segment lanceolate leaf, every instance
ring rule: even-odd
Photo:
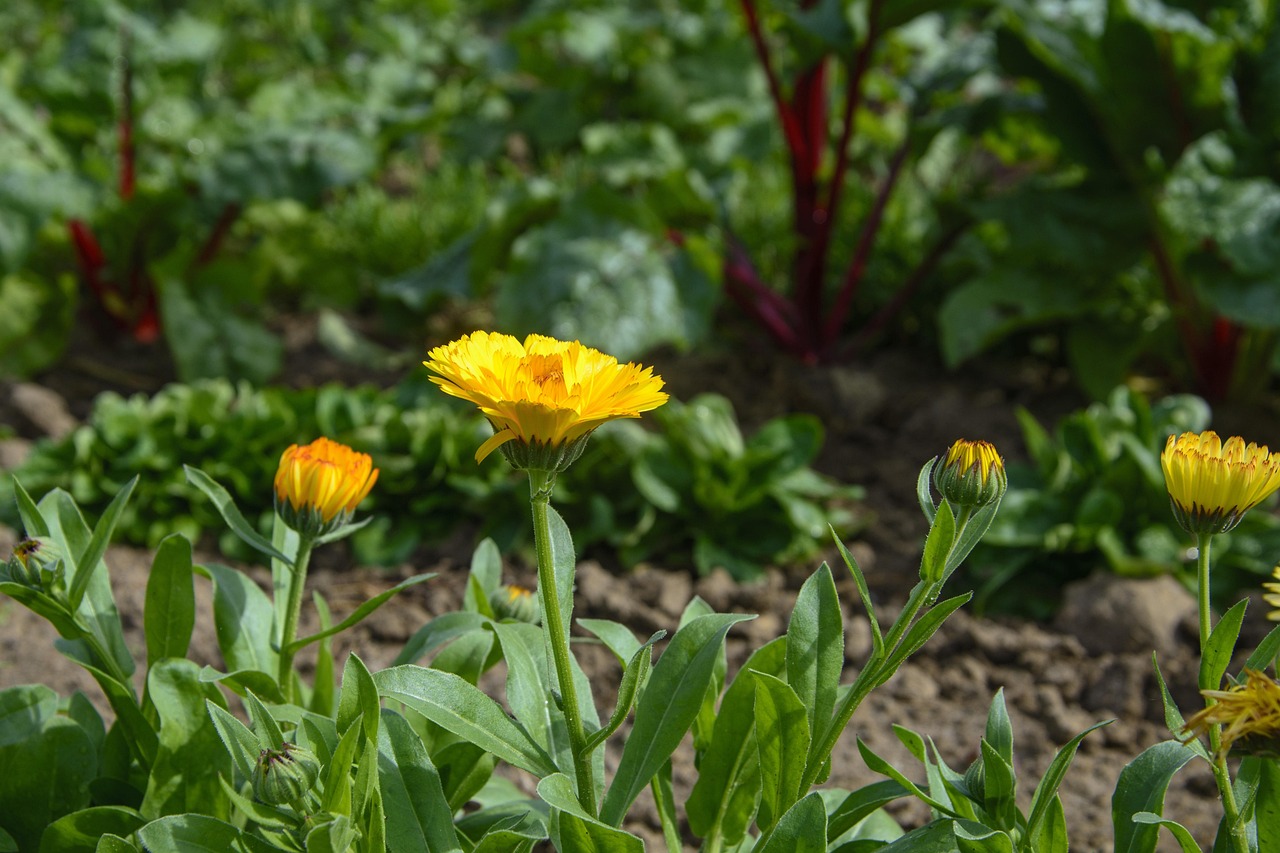
[[[803,584],[792,612],[787,634],[786,658],[788,683],[803,703],[806,710],[809,731],[822,730],[832,715],[844,658],[843,618],[833,578],[829,567],[825,563]]]
[[[195,605],[190,542],[176,533],[163,540],[157,550],[147,582],[144,616],[144,632],[146,637],[148,665],[152,665],[167,657],[182,658],[186,656],[195,622]]]
[[[230,494],[219,484],[201,470],[188,465],[184,469],[188,481],[202,491],[214,504],[218,511],[232,531],[248,545],[266,556],[288,563],[290,558],[279,551],[264,537],[253,528],[240,512]]]
[[[1155,850],[1158,828],[1154,826],[1134,824],[1133,817],[1140,812],[1150,812],[1158,817],[1162,812],[1165,793],[1171,779],[1197,753],[1176,741],[1165,741],[1148,748],[1122,770],[1112,798],[1112,813],[1116,853],[1150,853]]]

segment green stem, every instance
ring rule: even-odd
[[[1240,819],[1230,774],[1225,756],[1221,754],[1221,724],[1212,724],[1208,730],[1212,769],[1223,806],[1231,848],[1236,853],[1250,853],[1246,828]],[[1198,537],[1198,551],[1197,560],[1199,627],[1201,658],[1203,659],[1213,627],[1209,597],[1210,581],[1210,554],[1212,534],[1200,533]],[[1200,683],[1201,689],[1219,689],[1221,685]],[[1214,705],[1214,700],[1206,699],[1206,706]]]
[[[278,661],[277,680],[286,703],[295,702],[294,692],[293,661],[297,650],[290,648],[296,638],[307,571],[313,544],[312,540],[303,536],[299,543],[297,555],[292,568],[285,619],[280,638]]]
[[[544,622],[559,690],[574,763],[578,800],[589,815],[595,817],[598,813],[594,795],[595,786],[591,757],[592,750],[588,749],[572,673],[568,628],[563,619],[557,590],[552,551],[548,510],[554,473],[530,470],[531,501],[538,575],[538,588]]]

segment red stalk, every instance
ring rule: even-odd
[[[203,266],[211,262],[218,254],[227,235],[241,212],[240,206],[235,203],[227,203],[222,210],[210,234],[198,253],[193,264],[196,267]]]
[[[136,183],[136,151],[134,137],[134,114],[133,75],[131,61],[131,40],[128,28],[121,28],[121,39],[122,76],[121,85],[121,117],[118,123],[120,171],[119,178],[119,191],[121,198],[127,201],[133,197]]]
[[[741,0],[749,31],[758,57],[765,73],[773,101],[781,122],[785,139],[794,159],[803,146],[799,125],[782,92],[780,83],[772,64],[755,5],[754,0]]]

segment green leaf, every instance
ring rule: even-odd
[[[437,573],[428,573],[411,577],[367,600],[340,623],[307,636],[296,640],[288,645],[287,649],[295,652],[313,643],[341,632],[357,624],[403,590],[434,578]]]
[[[769,675],[753,673],[758,682],[755,693],[755,728],[760,770],[761,798],[756,821],[762,832],[770,832],[783,814],[797,802],[801,793],[800,786],[806,763],[810,758],[810,729],[805,705],[789,684]]]
[[[456,741],[435,751],[434,761],[440,776],[445,795],[453,812],[460,810],[482,790],[492,777],[496,759],[480,747],[464,741]]]
[[[432,853],[459,849],[459,842],[453,827],[453,811],[445,797],[440,778],[421,740],[404,718],[387,710],[378,734],[378,776],[387,818],[387,849],[398,851]]]
[[[510,719],[499,705],[468,682],[456,675],[404,664],[381,671],[373,676],[381,695],[401,702],[443,728],[485,749],[504,761],[542,777],[556,772],[556,766],[549,756],[529,735],[525,729]]]
[[[1044,773],[1033,795],[1027,825],[1027,834],[1032,837],[1037,836],[1048,821],[1061,819],[1054,816],[1053,809],[1061,810],[1061,804],[1057,798],[1057,791],[1068,770],[1080,743],[1089,734],[1096,730],[1109,725],[1111,721],[1102,721],[1091,726],[1074,737],[1057,752]],[[1061,833],[1065,838],[1065,827]]]
[[[98,760],[89,737],[80,726],[65,718],[53,717],[36,733],[17,743],[0,747],[0,766],[5,769],[0,775],[0,827],[16,841],[19,850],[36,850],[46,827],[55,820],[89,805],[89,783],[98,773]]]
[[[352,795],[351,768],[355,763],[361,745],[369,743],[363,736],[364,732],[363,727],[352,725],[340,739],[325,770],[323,791],[322,808],[332,813],[350,814],[352,810]]]
[[[182,658],[166,658],[151,666],[147,675],[147,693],[159,717],[158,748],[147,782],[147,787],[140,810],[146,817],[193,811],[224,819],[230,818],[229,805],[219,782],[220,776],[231,772],[232,762],[207,709],[208,703],[217,706],[223,703],[222,695],[214,685],[200,682],[198,665]]]
[[[913,624],[897,647],[890,655],[883,667],[877,680],[877,684],[881,684],[893,675],[904,661],[925,644],[955,610],[967,603],[973,594],[966,593],[940,602]]]
[[[133,809],[117,806],[98,806],[71,813],[50,824],[45,830],[40,841],[39,853],[96,853],[99,839],[106,835],[129,836],[147,822]]]
[[[60,699],[52,689],[43,685],[22,685],[0,690],[0,747],[16,744],[36,734],[56,713]]]
[[[938,509],[933,502],[932,483],[932,471],[939,461],[939,457],[935,457],[923,465],[918,475],[916,487],[916,493],[919,504],[927,522],[932,526]]]
[[[612,620],[585,618],[579,618],[576,623],[596,636],[612,651],[619,662],[625,665],[641,648],[641,644],[629,628]]]
[[[1122,770],[1112,797],[1112,815],[1116,853],[1152,853],[1156,848],[1158,834],[1155,826],[1134,823],[1133,816],[1141,812],[1149,812],[1158,816],[1162,813],[1165,793],[1173,776],[1196,755],[1195,751],[1176,741],[1165,741],[1148,748]]]
[[[1069,853],[1069,845],[1067,825],[1061,799],[1056,793],[1049,801],[1048,807],[1043,810],[1043,816],[1039,821],[1039,830],[1034,836],[1034,849],[1039,853]]]
[[[824,853],[827,846],[828,831],[826,811],[820,794],[814,791],[792,806],[781,818],[759,853]]]
[[[148,662],[151,666],[165,658],[184,658],[187,653],[195,621],[195,603],[190,542],[180,535],[174,534],[165,538],[157,549],[147,581],[145,600],[144,623]]]
[[[494,623],[491,628],[498,636],[507,665],[506,701],[517,719],[537,744],[546,750],[560,768],[571,771],[573,766],[572,752],[566,723],[552,696],[553,679],[548,670],[548,662],[544,652],[543,631],[536,626],[523,623]]]
[[[954,544],[956,532],[954,515],[949,502],[943,500],[939,504],[927,535],[921,562],[920,577],[930,582],[939,582],[945,577],[946,559]]]
[[[1013,730],[1004,699],[1003,686],[997,690],[989,709],[984,738],[996,751],[1006,763],[1012,765],[1013,759]]]
[[[885,805],[910,793],[905,787],[892,780],[883,780],[863,787],[848,794],[828,813],[828,833],[831,838],[839,838],[860,822]]]
[[[214,585],[214,618],[217,640],[225,664],[230,671],[251,670],[275,674],[278,669],[278,656],[271,644],[271,630],[273,615],[272,602],[257,584],[241,572],[218,564],[208,564],[195,567],[195,571],[210,579]]]
[[[887,776],[915,797],[939,812],[951,816],[955,816],[954,811],[944,803],[931,797],[911,781],[903,774],[878,755],[858,737],[856,743],[864,762],[871,771]]]
[[[1002,498],[982,507],[974,513],[958,536],[944,564],[944,579],[948,578],[963,562],[980,541],[992,524],[999,510]]]
[[[607,824],[587,814],[577,799],[573,782],[562,773],[555,773],[541,780],[538,785],[538,795],[552,807],[552,840],[558,849],[602,853],[641,853],[645,850],[644,843],[637,837]]]
[[[502,563],[501,554],[495,542],[490,538],[485,538],[476,548],[473,554],[470,567],[470,580],[479,586],[475,587],[469,582],[465,590],[463,607],[466,612],[482,613],[481,607],[488,607],[488,596],[500,588],[502,575]]]
[[[1223,615],[1217,624],[1213,628],[1202,652],[1199,679],[1200,690],[1216,690],[1221,689],[1223,677],[1234,653],[1248,603],[1246,599],[1240,601]]]
[[[1258,847],[1259,851],[1280,849],[1280,765],[1274,760],[1260,760],[1259,765],[1260,774],[1254,808]]]
[[[356,722],[363,721],[365,737],[371,741],[377,742],[380,713],[380,698],[372,676],[362,660],[353,652],[348,657],[344,667],[337,717],[337,731],[343,735]]]
[[[829,566],[825,562],[806,581],[800,591],[790,617],[786,644],[787,682],[805,705],[809,732],[816,731],[826,726],[832,715],[844,660],[843,618],[838,596]]]
[[[646,680],[650,671],[652,645],[665,637],[665,631],[658,631],[635,653],[625,667],[619,688],[614,712],[606,725],[588,737],[585,749],[590,751],[606,741],[624,722],[635,702],[640,684]]]
[[[1273,627],[1249,656],[1244,665],[1245,669],[1253,669],[1261,672],[1273,664],[1280,649],[1280,625]]]
[[[99,566],[108,546],[117,523],[139,479],[136,475],[122,486],[103,513],[94,529],[91,539],[77,557],[75,564],[75,572],[68,591],[68,598],[72,611],[78,610],[91,581]]]
[[[219,705],[206,699],[206,710],[236,769],[244,781],[251,781],[261,747],[258,736],[247,726]]]
[[[162,850],[166,853],[243,853],[257,853],[276,849],[249,836],[230,824],[211,817],[195,814],[185,814],[165,817],[155,820],[138,830],[138,837],[149,850]]]
[[[93,853],[143,853],[140,849],[123,837],[108,833],[99,838]]]
[[[278,550],[250,525],[236,506],[233,498],[224,488],[201,470],[188,465],[183,466],[187,481],[199,489],[211,500],[226,523],[237,536],[252,548],[269,557],[290,563],[290,559]]]
[[[832,528],[829,528],[836,545],[850,573],[853,577],[870,626],[873,645],[873,659],[879,659],[884,653],[884,641],[865,577],[856,561]]]
[[[334,661],[330,638],[324,638],[319,644],[317,651],[312,694],[310,698],[309,710],[326,717],[333,715],[334,692],[335,684]],[[333,624],[329,608],[323,596],[316,589],[313,593],[313,601],[322,631]]]
[[[16,477],[14,478],[13,487],[22,525],[27,537],[50,536],[50,530],[38,507]]]
[[[1165,721],[1170,733],[1177,737],[1181,737],[1185,727],[1185,719],[1175,703],[1156,660],[1156,656],[1154,652],[1152,658],[1154,670],[1161,693]],[[1197,737],[1185,743],[1199,755],[1207,761],[1211,760],[1208,752]]]
[[[1016,777],[1011,763],[1005,760],[997,750],[983,738],[980,744],[985,780],[982,801],[983,806],[995,828],[1001,831],[1009,831],[1015,828],[1018,816],[1015,799],[1016,795]]]
[[[359,833],[351,824],[351,819],[345,815],[339,815],[334,818],[313,828],[307,835],[305,845],[306,853],[347,853],[359,837]]]
[[[449,612],[433,619],[417,631],[407,642],[392,664],[394,666],[414,663],[435,649],[463,635],[480,628],[485,624],[485,618],[478,613],[466,612]]]
[[[285,700],[274,675],[258,670],[239,670],[229,673],[223,673],[207,666],[201,669],[200,676],[202,682],[222,684],[243,698],[249,691],[272,703],[283,704]]]
[[[1148,812],[1139,812],[1133,816],[1133,823],[1142,825],[1162,826],[1170,830],[1183,853],[1201,853],[1201,848],[1187,829],[1175,821],[1163,818],[1159,815]]]
[[[701,708],[723,645],[725,635],[732,625],[754,617],[736,614],[710,614],[697,617],[677,631],[653,669],[649,683],[636,709],[635,719],[612,783],[605,797],[600,818],[609,825],[618,826],[632,803],[657,771],[675,750]]]
[[[188,383],[201,378],[225,377],[246,380],[261,386],[279,370],[283,348],[281,341],[259,322],[237,315],[223,296],[225,290],[218,278],[240,272],[227,263],[216,263],[190,267],[200,280],[188,283],[182,275],[166,275],[160,288],[163,328],[180,377]]]

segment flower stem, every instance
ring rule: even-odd
[[[553,561],[548,510],[554,473],[530,470],[531,501],[538,575],[538,589],[546,634],[559,690],[574,763],[578,801],[589,815],[595,817],[598,811],[594,795],[595,785],[590,750],[586,748],[586,739],[572,672],[568,628],[562,617]]]
[[[1221,748],[1221,724],[1212,724],[1208,730],[1211,758],[1211,766],[1223,806],[1230,844],[1234,853],[1250,853],[1245,824],[1240,819],[1229,770]],[[1209,598],[1210,576],[1210,554],[1212,534],[1200,533],[1198,537],[1197,571],[1198,583],[1199,627],[1201,658],[1205,655],[1212,629],[1211,611]],[[1218,690],[1221,684],[1206,684],[1202,682],[1199,687],[1203,690]],[[1214,699],[1206,699],[1207,706],[1214,704]]]
[[[293,563],[285,619],[280,638],[278,661],[277,680],[286,703],[295,702],[294,692],[293,663],[296,650],[290,648],[296,638],[307,570],[314,541],[307,537],[302,537],[299,543],[297,555]]]

